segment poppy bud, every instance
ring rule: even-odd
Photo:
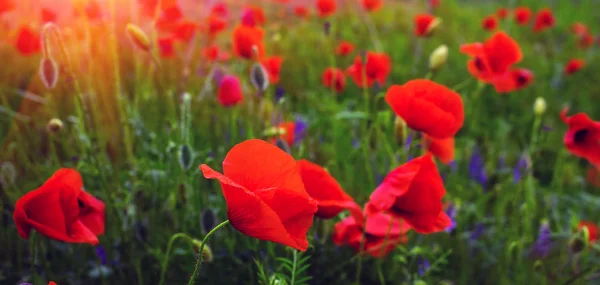
[[[202,251],[202,262],[205,263],[209,263],[213,261],[213,254],[211,249],[209,245],[205,244]],[[196,254],[199,254],[199,252],[201,245],[201,241],[197,240],[198,239],[193,239],[194,250]]]
[[[405,137],[406,139],[407,128],[406,124],[402,119],[401,117],[397,116],[394,122],[394,134],[398,144],[401,145],[403,144]]]
[[[60,119],[56,118],[52,118],[47,124],[47,131],[52,134],[55,134],[61,131],[64,126],[63,122]]]
[[[133,44],[139,48],[145,51],[149,51],[151,46],[149,38],[143,30],[137,26],[130,23],[131,24],[127,24],[126,28],[126,32]]]
[[[535,115],[540,116],[544,114],[546,110],[547,106],[545,99],[542,97],[537,97],[534,103],[534,111]]]
[[[430,35],[436,31],[442,22],[441,18],[437,17],[435,17],[428,26],[426,30],[426,34],[429,35]]]
[[[52,58],[48,57],[43,57],[40,63],[39,73],[43,83],[47,89],[51,89],[55,87],[57,83],[59,74],[57,64]]]
[[[281,138],[278,138],[275,143],[276,146],[285,152],[289,154],[291,154],[291,150],[290,147],[286,141]]]
[[[431,70],[436,71],[440,68],[446,63],[448,55],[448,47],[445,45],[441,45],[432,52],[429,59],[429,66]]]
[[[253,85],[258,91],[262,92],[266,90],[268,88],[269,84],[269,78],[266,70],[262,65],[261,63],[256,63],[251,67],[250,78]]]
[[[273,102],[270,100],[262,100],[262,101],[259,108],[259,117],[263,119],[266,122],[270,121],[272,114],[274,110]]]
[[[178,157],[178,158],[180,166],[186,171],[190,169],[193,161],[193,151],[190,146],[189,146],[185,144],[181,146],[179,150]]]

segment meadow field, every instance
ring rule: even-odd
[[[597,227],[600,217],[600,0],[21,0],[0,0],[0,187],[0,284],[258,284],[262,285],[539,284],[600,284],[600,247]]]

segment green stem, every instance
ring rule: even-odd
[[[293,263],[292,270],[291,274],[292,274],[291,278],[290,285],[294,285],[295,283],[296,272],[297,260],[297,250],[293,250]]]
[[[202,263],[203,251],[204,247],[210,236],[214,234],[216,231],[230,223],[229,220],[227,220],[218,225],[207,234],[202,241],[201,246],[200,244],[199,252],[196,263],[195,268],[190,279],[188,283],[188,285],[192,285],[195,283],[195,279]]]
[[[37,243],[36,245],[37,236],[37,232],[33,232],[31,237],[30,244],[30,252],[31,256],[30,267],[31,279],[33,284],[36,284],[36,271],[35,269],[36,257]]]
[[[159,285],[163,285],[164,283],[165,276],[168,265],[168,263],[172,249],[174,242],[179,238],[185,238],[191,243],[193,239],[191,237],[184,233],[179,233],[172,235],[172,236],[169,241],[166,253],[166,256],[162,263],[161,270]]]

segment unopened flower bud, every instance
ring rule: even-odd
[[[190,146],[189,146],[185,144],[181,146],[179,150],[178,157],[178,158],[180,166],[186,171],[190,169],[193,161],[193,151]]]
[[[52,134],[55,134],[61,131],[64,126],[63,122],[59,119],[58,118],[54,118],[50,120],[47,125],[47,131]]]
[[[279,148],[285,152],[289,154],[291,154],[291,150],[290,147],[286,141],[281,138],[277,138],[275,145]]]
[[[534,111],[535,115],[540,116],[544,114],[546,110],[547,106],[545,99],[542,97],[537,97],[534,103]]]
[[[407,126],[403,119],[400,117],[396,117],[395,121],[394,122],[394,134],[397,141],[398,145],[403,145],[404,141],[406,137],[407,130]]]
[[[269,84],[269,78],[266,70],[263,66],[263,65],[257,62],[251,67],[250,76],[251,81],[253,85],[259,92],[263,92],[264,91],[268,88]]]
[[[427,35],[430,35],[436,31],[442,22],[441,18],[437,17],[428,25],[426,32]]]
[[[205,263],[209,263],[213,261],[213,254],[211,249],[209,245],[205,244],[203,249],[202,252],[202,262]],[[198,255],[200,250],[201,245],[201,241],[197,240],[198,239],[193,239],[192,243],[194,244],[194,250]]]
[[[126,32],[130,39],[136,47],[137,47],[145,51],[149,51],[151,46],[149,38],[145,32],[140,28],[137,26],[130,23],[126,27]]]
[[[431,53],[429,60],[429,66],[431,70],[436,71],[438,70],[446,63],[448,55],[448,48],[446,45],[442,45],[438,47]]]
[[[59,75],[58,68],[56,62],[52,58],[48,57],[44,57],[41,59],[39,71],[40,77],[42,81],[47,89],[51,89],[55,87],[57,83]]]

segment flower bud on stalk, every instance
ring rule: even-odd
[[[139,48],[147,52],[150,50],[151,46],[149,38],[145,32],[140,28],[137,26],[130,23],[131,24],[127,24],[126,28],[126,32],[128,36],[134,45]]]
[[[438,47],[431,53],[429,60],[429,66],[430,70],[435,71],[439,70],[442,66],[446,63],[448,55],[448,48],[446,45],[442,45]]]

